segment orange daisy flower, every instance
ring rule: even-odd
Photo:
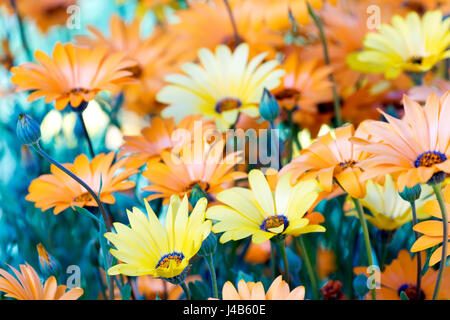
[[[156,193],[146,197],[149,201],[155,199],[164,198],[164,204],[169,202],[170,197],[174,194],[178,194],[181,198],[185,195],[189,195],[196,184],[199,186],[211,197],[223,190],[225,186],[228,186],[236,180],[245,178],[247,175],[243,172],[233,171],[235,165],[242,160],[238,152],[230,153],[223,158],[223,154],[225,143],[223,139],[221,139],[211,145],[205,144],[201,146],[194,144],[191,153],[184,149],[182,154],[178,156],[172,153],[166,151],[161,153],[162,163],[152,163],[143,174],[152,184],[142,189]]]
[[[14,268],[10,267],[14,273],[15,277],[5,270],[0,268],[0,291],[7,294],[4,296],[20,300],[77,300],[84,292],[82,288],[74,288],[66,291],[67,287],[64,285],[57,285],[57,281],[53,275],[45,281],[44,286],[42,286],[40,278],[34,269],[28,263],[25,265],[20,265],[20,272]]]
[[[140,167],[149,161],[160,161],[162,152],[165,151],[174,151],[179,152],[184,144],[193,142],[195,137],[203,138],[209,130],[210,133],[216,128],[213,121],[202,120],[202,115],[195,115],[183,118],[178,125],[175,125],[174,118],[164,119],[156,117],[151,120],[150,126],[146,127],[141,130],[141,135],[137,136],[126,136],[122,139],[125,141],[118,156],[120,157],[126,154],[131,154],[128,158],[127,167],[136,168]]]
[[[63,110],[69,102],[72,108],[77,108],[83,101],[88,102],[95,98],[98,92],[104,90],[114,91],[118,85],[131,81],[129,77],[132,72],[124,70],[133,66],[133,62],[125,59],[123,53],[109,54],[107,49],[103,47],[98,47],[92,50],[86,48],[74,47],[71,43],[66,44],[56,43],[52,58],[39,50],[35,52],[35,57],[39,64],[27,63],[11,69],[12,74],[11,82],[18,86],[18,91],[35,90],[28,96],[28,101],[33,101],[44,96],[47,104],[54,100],[56,109]]]
[[[367,154],[361,151],[358,151],[349,139],[353,137],[364,137],[366,133],[359,130],[355,131],[353,125],[346,125],[317,138],[318,139],[306,149],[302,150],[301,154],[290,163],[283,168],[279,173],[293,172],[292,177],[292,183],[300,179],[304,180],[317,178],[324,191],[331,192],[337,188],[332,179],[336,179],[341,187],[351,196],[355,198],[363,198],[366,192],[364,184],[359,181],[362,173],[362,169],[356,165],[367,158]]]
[[[137,285],[139,293],[144,296],[145,300],[155,300],[157,296],[161,299],[172,300],[178,300],[182,297],[183,292],[182,288],[169,282],[162,279],[155,278],[151,276],[138,276],[137,279]],[[192,275],[185,278],[186,284],[196,281],[203,281],[199,275]]]
[[[417,255],[412,258],[407,250],[401,250],[398,255],[397,259],[393,260],[391,264],[387,266],[380,276],[381,287],[376,290],[376,300],[401,300],[400,294],[403,290],[410,300],[415,300],[417,292],[416,284],[417,270]],[[429,268],[422,278],[421,285],[421,291],[419,295],[419,300],[431,300],[433,296],[434,286],[438,273],[439,272]],[[439,299],[450,299],[450,280],[449,271],[444,275],[443,284],[439,294]],[[357,267],[353,269],[355,274],[364,274],[370,276],[367,271],[367,267]],[[426,261],[424,253],[422,256],[422,264]],[[370,299],[368,294],[367,299]]]
[[[302,112],[317,113],[317,104],[332,100],[332,93],[331,89],[332,85],[328,78],[332,70],[330,66],[318,66],[319,60],[315,59],[300,61],[300,55],[296,53],[292,53],[286,59],[282,67],[286,72],[281,85],[276,89],[273,92],[282,107],[288,110],[292,110],[297,107]]]
[[[56,25],[65,26],[69,17],[67,9],[71,6],[77,4],[77,0],[41,0],[37,1],[33,0],[16,0],[18,12],[24,17],[34,21],[39,29],[42,33],[47,33],[51,27]]]
[[[429,261],[429,265],[432,266],[441,261],[442,257],[442,244],[444,240],[443,237],[443,227],[442,214],[437,200],[431,200],[424,204],[425,212],[442,221],[434,220],[429,220],[418,223],[413,228],[414,230],[423,234],[413,245],[411,248],[411,252],[415,252],[422,251],[437,245],[440,245],[432,254]],[[444,198],[447,212],[450,212],[450,185],[447,185],[444,190]],[[450,235],[449,235],[446,241],[450,241]],[[450,228],[450,223],[448,223],[448,228]],[[450,255],[449,251],[446,256]]]
[[[80,36],[76,38],[79,45],[88,47],[93,49],[99,46],[107,47],[109,52],[120,53],[125,54],[128,59],[134,62],[134,65],[128,68],[137,82],[132,84],[126,84],[122,87],[124,95],[124,107],[134,111],[139,114],[144,114],[162,110],[163,105],[156,102],[155,98],[156,94],[164,85],[164,76],[177,71],[179,51],[173,50],[173,44],[174,36],[167,33],[163,33],[161,28],[157,28],[150,37],[143,39],[140,34],[141,19],[134,19],[129,25],[118,16],[114,14],[110,21],[110,38],[105,37],[97,28],[90,26],[88,28],[94,37]]]
[[[73,164],[64,164],[64,167],[72,172],[85,182],[98,194],[101,201],[105,203],[113,204],[115,200],[113,193],[119,191],[127,190],[135,186],[135,182],[125,181],[128,177],[138,172],[136,169],[128,168],[123,169],[127,159],[122,159],[113,164],[114,152],[107,154],[99,154],[91,162],[84,153],[76,157]],[[45,174],[32,181],[29,187],[29,194],[24,198],[29,201],[35,202],[35,206],[43,211],[54,208],[53,213],[58,214],[69,207],[77,206],[82,207],[89,206],[96,207],[97,203],[85,189],[65,173],[53,165],[50,167],[51,174]]]
[[[179,22],[168,26],[170,32],[177,36],[177,41],[173,44],[183,50],[183,61],[192,61],[196,59],[198,49],[202,48],[215,49],[217,45],[222,44],[228,45],[232,49],[236,48],[240,43],[244,42],[248,44],[250,48],[250,57],[254,57],[258,54],[265,52],[269,52],[269,58],[275,58],[276,48],[284,46],[284,40],[282,35],[263,28],[255,29],[251,22],[250,12],[252,7],[247,6],[245,1],[230,1],[234,20],[235,20],[240,39],[236,39],[234,33],[229,14],[223,0],[212,0],[205,3],[198,1],[190,3],[188,9],[177,12]]]
[[[225,300],[304,300],[305,290],[304,286],[300,286],[291,291],[288,284],[283,280],[281,275],[275,279],[266,293],[263,286],[262,282],[245,282],[244,280],[240,280],[238,284],[238,291],[229,280],[224,285],[222,291],[222,299]]]
[[[369,120],[362,124],[371,135],[368,140],[358,139],[354,141],[359,144],[358,149],[368,152],[371,156],[359,164],[364,170],[362,179],[366,180],[392,173],[396,176],[399,190],[403,190],[404,186],[412,187],[418,183],[425,183],[437,172],[442,172],[450,173],[450,133],[447,122],[450,116],[450,97],[448,93],[440,99],[434,94],[429,95],[424,108],[420,105],[405,95],[403,99],[405,114],[402,119],[398,119],[381,112],[387,120],[387,122]]]

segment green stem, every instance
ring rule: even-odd
[[[315,272],[308,254],[306,248],[302,235],[299,235],[299,236],[295,238],[295,246],[296,244],[297,253],[302,256],[303,260],[305,263],[312,287],[314,301],[319,299],[318,294],[317,278]]]
[[[444,274],[446,265],[447,256],[448,234],[448,218],[446,205],[443,196],[440,184],[433,184],[432,186],[438,202],[442,214],[443,226],[443,235],[442,254],[438,276],[436,282],[432,300],[436,300],[438,297],[440,288]]]
[[[368,259],[369,266],[373,266],[373,260],[371,247],[370,238],[367,225],[366,220],[364,216],[363,209],[359,199],[354,198],[352,197],[353,202],[354,202],[363,231],[366,252]],[[372,288],[371,291],[372,296],[372,300],[376,300],[376,297],[375,288]]]
[[[322,21],[316,14],[314,10],[307,1],[308,10],[310,15],[313,19],[319,31],[320,39],[323,47],[324,57],[326,65],[330,65],[330,61],[328,47],[326,39]],[[342,125],[343,123],[341,115],[341,111],[340,100],[337,90],[336,83],[334,77],[332,73],[330,73],[329,78],[333,85],[332,87],[333,97],[334,109],[335,113],[336,125],[338,127]]]
[[[284,269],[284,273],[283,277],[285,281],[289,283],[289,269],[287,256],[284,239],[282,240],[277,240],[277,243],[280,254],[283,260]]]
[[[76,111],[77,114],[82,125],[84,135],[88,144],[90,154],[93,159],[95,157],[95,153],[93,147],[87,128],[82,115],[82,111]]]
[[[272,279],[275,279],[276,275],[276,263],[275,250],[275,246],[273,242],[271,240],[271,269]]]
[[[214,255],[210,254],[204,257],[206,261],[210,272],[212,284],[213,294],[214,298],[218,299],[218,291],[217,282],[216,273],[214,265],[213,256]]]
[[[184,281],[180,283],[180,285],[182,288],[185,294],[186,298],[186,300],[191,300],[191,295],[189,290],[188,287]]]
[[[417,259],[417,267],[416,288],[416,300],[420,299],[421,286],[422,268],[421,256],[420,253],[416,253]],[[410,202],[412,215],[412,219],[413,227],[417,224],[417,213],[416,208],[415,201],[411,201],[413,202]],[[419,237],[419,236],[418,232],[414,231],[415,241],[417,241]]]

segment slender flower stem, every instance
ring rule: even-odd
[[[307,1],[308,10],[310,15],[314,21],[318,29],[321,42],[323,47],[324,57],[326,65],[330,65],[330,61],[328,47],[326,39],[322,21],[316,14],[314,10]],[[337,90],[336,83],[334,77],[332,73],[330,73],[329,78],[330,82],[333,84],[332,88],[334,108],[335,114],[336,123],[337,127],[341,126],[343,123],[341,113],[340,99]]]
[[[420,253],[416,253],[417,259],[417,267],[416,288],[416,300],[420,299],[421,285],[421,279],[422,275],[421,274],[422,270],[422,266],[421,257]],[[412,215],[412,219],[413,227],[417,224],[417,213],[416,208],[415,201],[411,201],[413,202],[410,202]],[[417,241],[419,237],[419,235],[417,231],[414,232],[415,240],[416,241]]]
[[[104,221],[104,225],[100,224],[100,229],[102,232],[105,225],[109,233],[111,230],[111,224],[104,208],[100,200],[97,195],[84,181],[79,178],[69,170],[67,169],[58,162],[49,156],[41,147],[39,143],[33,144],[33,148],[43,157],[47,159],[47,160],[69,176],[86,189],[96,202],[99,208],[102,215]],[[109,297],[114,300],[114,290],[112,278],[111,276],[107,276],[107,280],[109,292]],[[106,250],[104,250],[103,254],[107,254]],[[103,248],[102,241],[103,237],[100,241]],[[109,261],[108,263],[107,263],[109,268]],[[102,237],[102,235],[99,236]]]
[[[276,263],[275,250],[275,246],[273,242],[272,241],[270,242],[271,246],[271,269],[272,279],[274,280],[276,276]]]
[[[310,259],[308,255],[304,241],[302,235],[299,235],[299,236],[295,238],[295,246],[298,254],[302,256],[303,260],[305,263],[312,287],[314,301],[319,299],[318,295],[318,291],[317,280],[315,272]]]
[[[289,283],[289,268],[286,250],[285,247],[285,243],[284,239],[282,240],[277,240],[277,244],[279,249],[280,254],[283,260],[284,269],[284,273],[283,277],[285,281]]]
[[[216,273],[214,265],[213,256],[214,255],[210,254],[204,257],[207,263],[210,273],[211,277],[213,292],[213,294],[214,298],[218,299],[218,291],[217,282]]]
[[[232,11],[228,0],[223,0],[227,10],[232,25],[234,36],[237,45],[239,43],[241,38],[240,38],[237,27]]]
[[[364,216],[362,206],[359,200],[359,199],[354,198],[352,197],[353,202],[354,202],[363,231],[364,239],[369,266],[373,266],[373,260],[371,246],[369,233],[365,217]],[[371,291],[372,296],[372,300],[376,300],[376,297],[375,288],[372,288]]]
[[[440,184],[433,184],[432,186],[441,210],[443,223],[443,234],[442,253],[442,257],[440,263],[439,273],[438,274],[432,299],[435,300],[438,298],[440,288],[444,274],[445,270],[447,257],[448,237],[448,218],[446,205],[443,196]]]
[[[180,285],[182,288],[185,294],[186,298],[186,300],[191,300],[191,295],[188,287],[184,281],[180,283]]]
[[[96,157],[95,156],[95,154],[91,140],[88,133],[86,125],[83,118],[82,111],[76,111],[77,114],[82,125],[84,135],[88,144],[89,150],[92,158]]]

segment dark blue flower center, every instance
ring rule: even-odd
[[[233,98],[224,98],[222,99],[216,103],[215,109],[217,113],[221,113],[225,111],[227,111],[237,109],[240,107],[241,107],[242,103],[239,99]]]
[[[427,151],[429,152],[425,152],[418,156],[418,157],[414,164],[416,168],[421,167],[430,167],[436,164],[442,163],[443,162],[447,160],[447,159],[446,155],[438,151]]]
[[[168,254],[167,254],[162,257],[161,258],[158,263],[157,262],[156,268],[160,268],[160,267],[164,268],[168,268],[171,260],[172,260],[176,261],[177,265],[181,264],[182,260],[184,259],[184,255],[181,253],[177,252],[173,252]]]
[[[284,225],[284,230],[289,226],[289,222],[286,216],[282,215],[276,215],[268,217],[262,222],[262,224],[260,225],[260,229],[267,232],[270,232],[269,229],[276,228],[282,225]]]

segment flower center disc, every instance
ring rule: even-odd
[[[416,298],[417,292],[417,287],[414,285],[409,284],[405,284],[401,286],[398,291],[398,295],[400,296],[401,292],[404,291],[408,298],[408,299],[413,300],[417,299]],[[421,290],[418,298],[420,299],[418,300],[425,300],[425,295],[423,291]]]
[[[177,266],[181,264],[182,260],[184,259],[184,255],[182,253],[174,252],[172,253],[170,253],[163,256],[158,263],[157,262],[156,268],[160,268],[160,267],[164,268],[168,268],[172,260],[176,262]]]
[[[447,160],[447,159],[446,155],[440,152],[436,151],[429,151],[420,155],[415,162],[415,167],[430,167],[436,164],[442,163],[443,162]]]
[[[231,110],[238,109],[242,104],[242,103],[239,99],[233,98],[224,98],[217,102],[217,103],[215,107],[216,112],[221,113],[225,111],[229,111]]]
[[[274,216],[266,217],[260,226],[260,229],[265,231],[267,232],[271,232],[270,229],[277,228],[281,226],[282,225],[284,225],[283,231],[284,230],[289,226],[289,222],[287,218],[283,215],[276,215]]]
[[[85,192],[74,198],[74,202],[89,202],[93,200],[92,196],[87,192]]]
[[[413,56],[409,58],[408,61],[409,63],[416,64],[421,64],[423,60],[423,58],[419,56]]]
[[[343,169],[341,170],[345,170],[345,169],[353,167],[357,162],[354,160],[349,160],[347,161],[346,161],[339,163],[339,166]]]

